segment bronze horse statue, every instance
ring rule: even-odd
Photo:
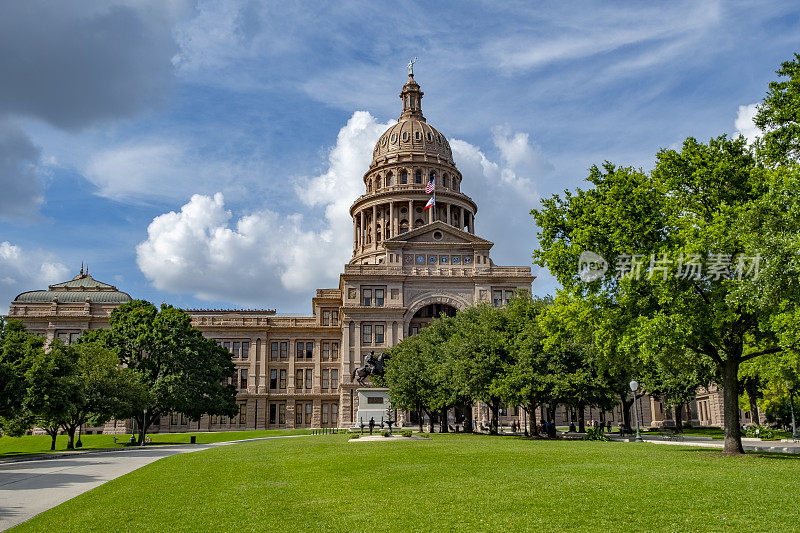
[[[385,369],[385,364],[389,357],[388,354],[382,353],[376,357],[372,350],[365,360],[363,365],[356,368],[353,372],[351,378],[357,381],[360,385],[364,386],[366,385],[365,381],[369,376],[374,375],[383,376]]]

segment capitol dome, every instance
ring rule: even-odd
[[[416,152],[439,158],[444,162],[453,163],[452,152],[449,143],[443,134],[426,122],[421,110],[421,101],[423,93],[411,75],[399,95],[403,102],[403,110],[397,124],[393,125],[384,132],[378,140],[373,151],[373,163],[387,156],[392,156],[400,152]]]

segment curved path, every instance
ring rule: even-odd
[[[60,457],[10,462],[0,462],[0,531],[21,523],[46,510],[102,484],[162,458],[181,453],[188,453],[236,443],[287,438],[303,437],[308,435],[292,435],[260,438],[209,444],[163,445],[141,448],[137,447],[94,451]]]

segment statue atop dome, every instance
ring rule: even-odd
[[[418,58],[416,56],[412,59],[411,59],[407,65],[408,75],[413,77],[413,67]]]

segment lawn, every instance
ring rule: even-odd
[[[430,441],[348,442],[341,435],[254,442],[169,457],[156,462],[73,499],[17,527],[14,531],[93,530],[181,531],[420,530],[642,530],[647,531],[774,530],[787,531],[800,529],[800,508],[796,500],[800,485],[800,457],[759,455],[726,458],[716,451],[678,446],[605,442],[527,440],[515,437],[436,434]]]
[[[197,443],[208,443],[255,438],[259,437],[309,433],[308,430],[296,429],[298,430],[272,430],[225,432],[175,433],[155,434],[149,433],[153,444],[182,443],[189,443],[191,435],[197,435]],[[0,437],[0,458],[23,455],[50,453],[51,439],[48,435],[37,435],[35,436],[13,437],[4,436]],[[115,435],[102,435],[85,435],[81,437],[83,449],[114,448],[121,448],[127,444],[130,434],[116,435],[117,443],[113,442]],[[66,451],[67,435],[57,436],[56,447],[56,452]]]

